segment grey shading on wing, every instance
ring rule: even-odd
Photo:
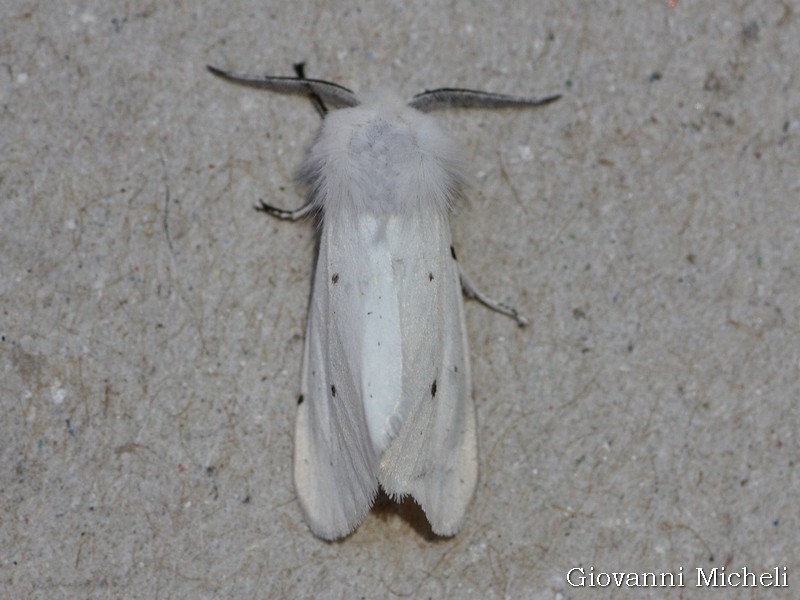
[[[270,76],[256,77],[231,73],[207,64],[207,69],[213,74],[226,80],[244,86],[287,94],[316,95],[333,108],[343,108],[357,106],[360,102],[352,91],[340,85],[322,80],[292,77]]]
[[[359,356],[353,356],[354,341],[349,335],[358,325],[353,323],[355,299],[348,293],[354,291],[352,273],[346,268],[353,263],[347,249],[323,239],[320,244],[306,333],[301,389],[302,401],[298,407],[295,435],[294,475],[298,496],[313,532],[324,539],[335,539],[349,534],[364,518],[370,509],[378,489],[378,456],[371,442],[367,427],[362,398]],[[322,236],[330,235],[330,222],[324,222]]]
[[[512,96],[472,90],[453,88],[442,88],[428,91],[415,95],[407,105],[422,112],[429,112],[436,109],[459,108],[485,108],[490,109],[536,107],[551,103],[561,98],[560,94],[537,99]]]
[[[443,214],[423,215],[429,226],[420,239],[426,239],[411,253],[396,249],[404,273],[397,277],[403,340],[403,399],[409,404],[401,429],[381,458],[379,479],[384,490],[395,498],[410,494],[424,511],[435,533],[444,536],[454,535],[460,528],[477,482],[478,460],[476,429],[461,288],[456,260],[452,256],[449,224]]]
[[[295,480],[300,500],[314,533],[329,540],[349,534],[369,511],[379,484],[395,499],[410,494],[423,509],[435,533],[447,536],[458,532],[477,483],[477,440],[458,266],[450,252],[450,235],[446,216],[435,209],[421,212],[412,228],[421,227],[424,234],[412,245],[405,234],[408,224],[387,224],[384,243],[374,244],[375,231],[361,226],[350,240],[324,239],[340,229],[340,223],[324,223],[309,320],[303,372],[302,395],[295,435]],[[386,424],[391,438],[385,451],[371,440],[364,408],[368,402],[382,402],[387,396],[398,400],[396,411]],[[402,359],[399,373],[386,360],[377,368],[381,355]],[[379,294],[370,282],[385,288]]]

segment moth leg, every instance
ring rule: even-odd
[[[515,308],[509,305],[489,297],[480,291],[464,271],[460,263],[458,265],[458,271],[463,291],[468,298],[477,300],[490,309],[510,317],[514,319],[520,327],[528,326],[529,322],[525,317],[521,316]]]
[[[323,118],[327,115],[328,110],[319,94],[310,89],[309,93],[309,97],[311,101],[321,118]],[[304,68],[306,67],[304,62],[294,63],[294,68],[297,79],[305,80],[306,79]]]
[[[269,214],[282,220],[295,221],[308,215],[314,210],[313,203],[309,202],[300,208],[293,211],[278,208],[265,203],[263,200],[259,200],[259,205],[255,206],[256,210]],[[309,97],[311,101],[321,118],[324,118],[328,110],[319,94],[311,89],[309,91]],[[294,69],[296,74],[296,78],[300,80],[306,80],[304,69],[306,63],[300,62],[294,64]]]
[[[262,200],[259,200],[259,204],[254,207],[257,211],[266,213],[281,220],[295,221],[307,216],[316,210],[314,203],[310,201],[298,209],[294,210],[287,210],[275,207],[266,203]]]

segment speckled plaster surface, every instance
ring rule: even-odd
[[[613,589],[581,585],[567,573],[684,573],[684,588],[622,588],[620,598],[797,598],[800,584],[800,415],[800,87],[800,13],[789,1],[639,2],[348,3],[91,1],[64,5],[21,0],[3,3],[0,40],[0,596],[11,598],[191,598],[300,597],[605,598]],[[533,322],[526,330],[472,302],[466,305],[481,449],[479,486],[462,532],[450,540],[431,540],[408,507],[378,509],[348,539],[332,545],[315,539],[304,523],[291,480],[292,433],[314,244],[312,225],[281,223],[253,213],[257,199],[292,208],[304,201],[292,175],[319,122],[307,101],[229,86],[204,71],[207,63],[243,72],[288,74],[300,59],[311,74],[362,92],[389,87],[408,97],[425,88],[449,85],[523,94],[564,93],[562,101],[539,111],[450,112],[438,118],[467,149],[477,184],[451,221],[460,258],[479,285],[519,307]],[[785,568],[790,587],[697,588],[696,568],[759,573]]]

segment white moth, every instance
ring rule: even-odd
[[[447,215],[467,177],[460,150],[426,112],[441,107],[532,107],[558,100],[559,95],[536,100],[457,89],[426,90],[406,104],[388,96],[361,103],[351,91],[332,83],[303,77],[302,65],[296,65],[297,77],[242,77],[208,66],[212,73],[236,83],[283,93],[298,93],[310,97],[325,119],[299,175],[310,188],[310,202],[296,211],[287,211],[262,203],[259,209],[283,219],[294,220],[317,213],[321,218],[319,249],[308,317],[295,438],[294,475],[298,496],[314,534],[331,540],[352,533],[369,511],[380,487],[395,500],[410,494],[422,508],[436,534],[449,537],[459,531],[477,482],[477,447],[462,292],[525,324],[516,311],[479,293],[456,262]],[[338,109],[326,114],[326,104]]]

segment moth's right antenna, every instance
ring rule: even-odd
[[[560,94],[550,96],[538,99],[519,97],[458,88],[442,88],[433,90],[427,90],[414,96],[407,105],[422,112],[428,112],[432,110],[443,108],[486,108],[495,109],[516,107],[520,108],[546,105],[561,98]]]

